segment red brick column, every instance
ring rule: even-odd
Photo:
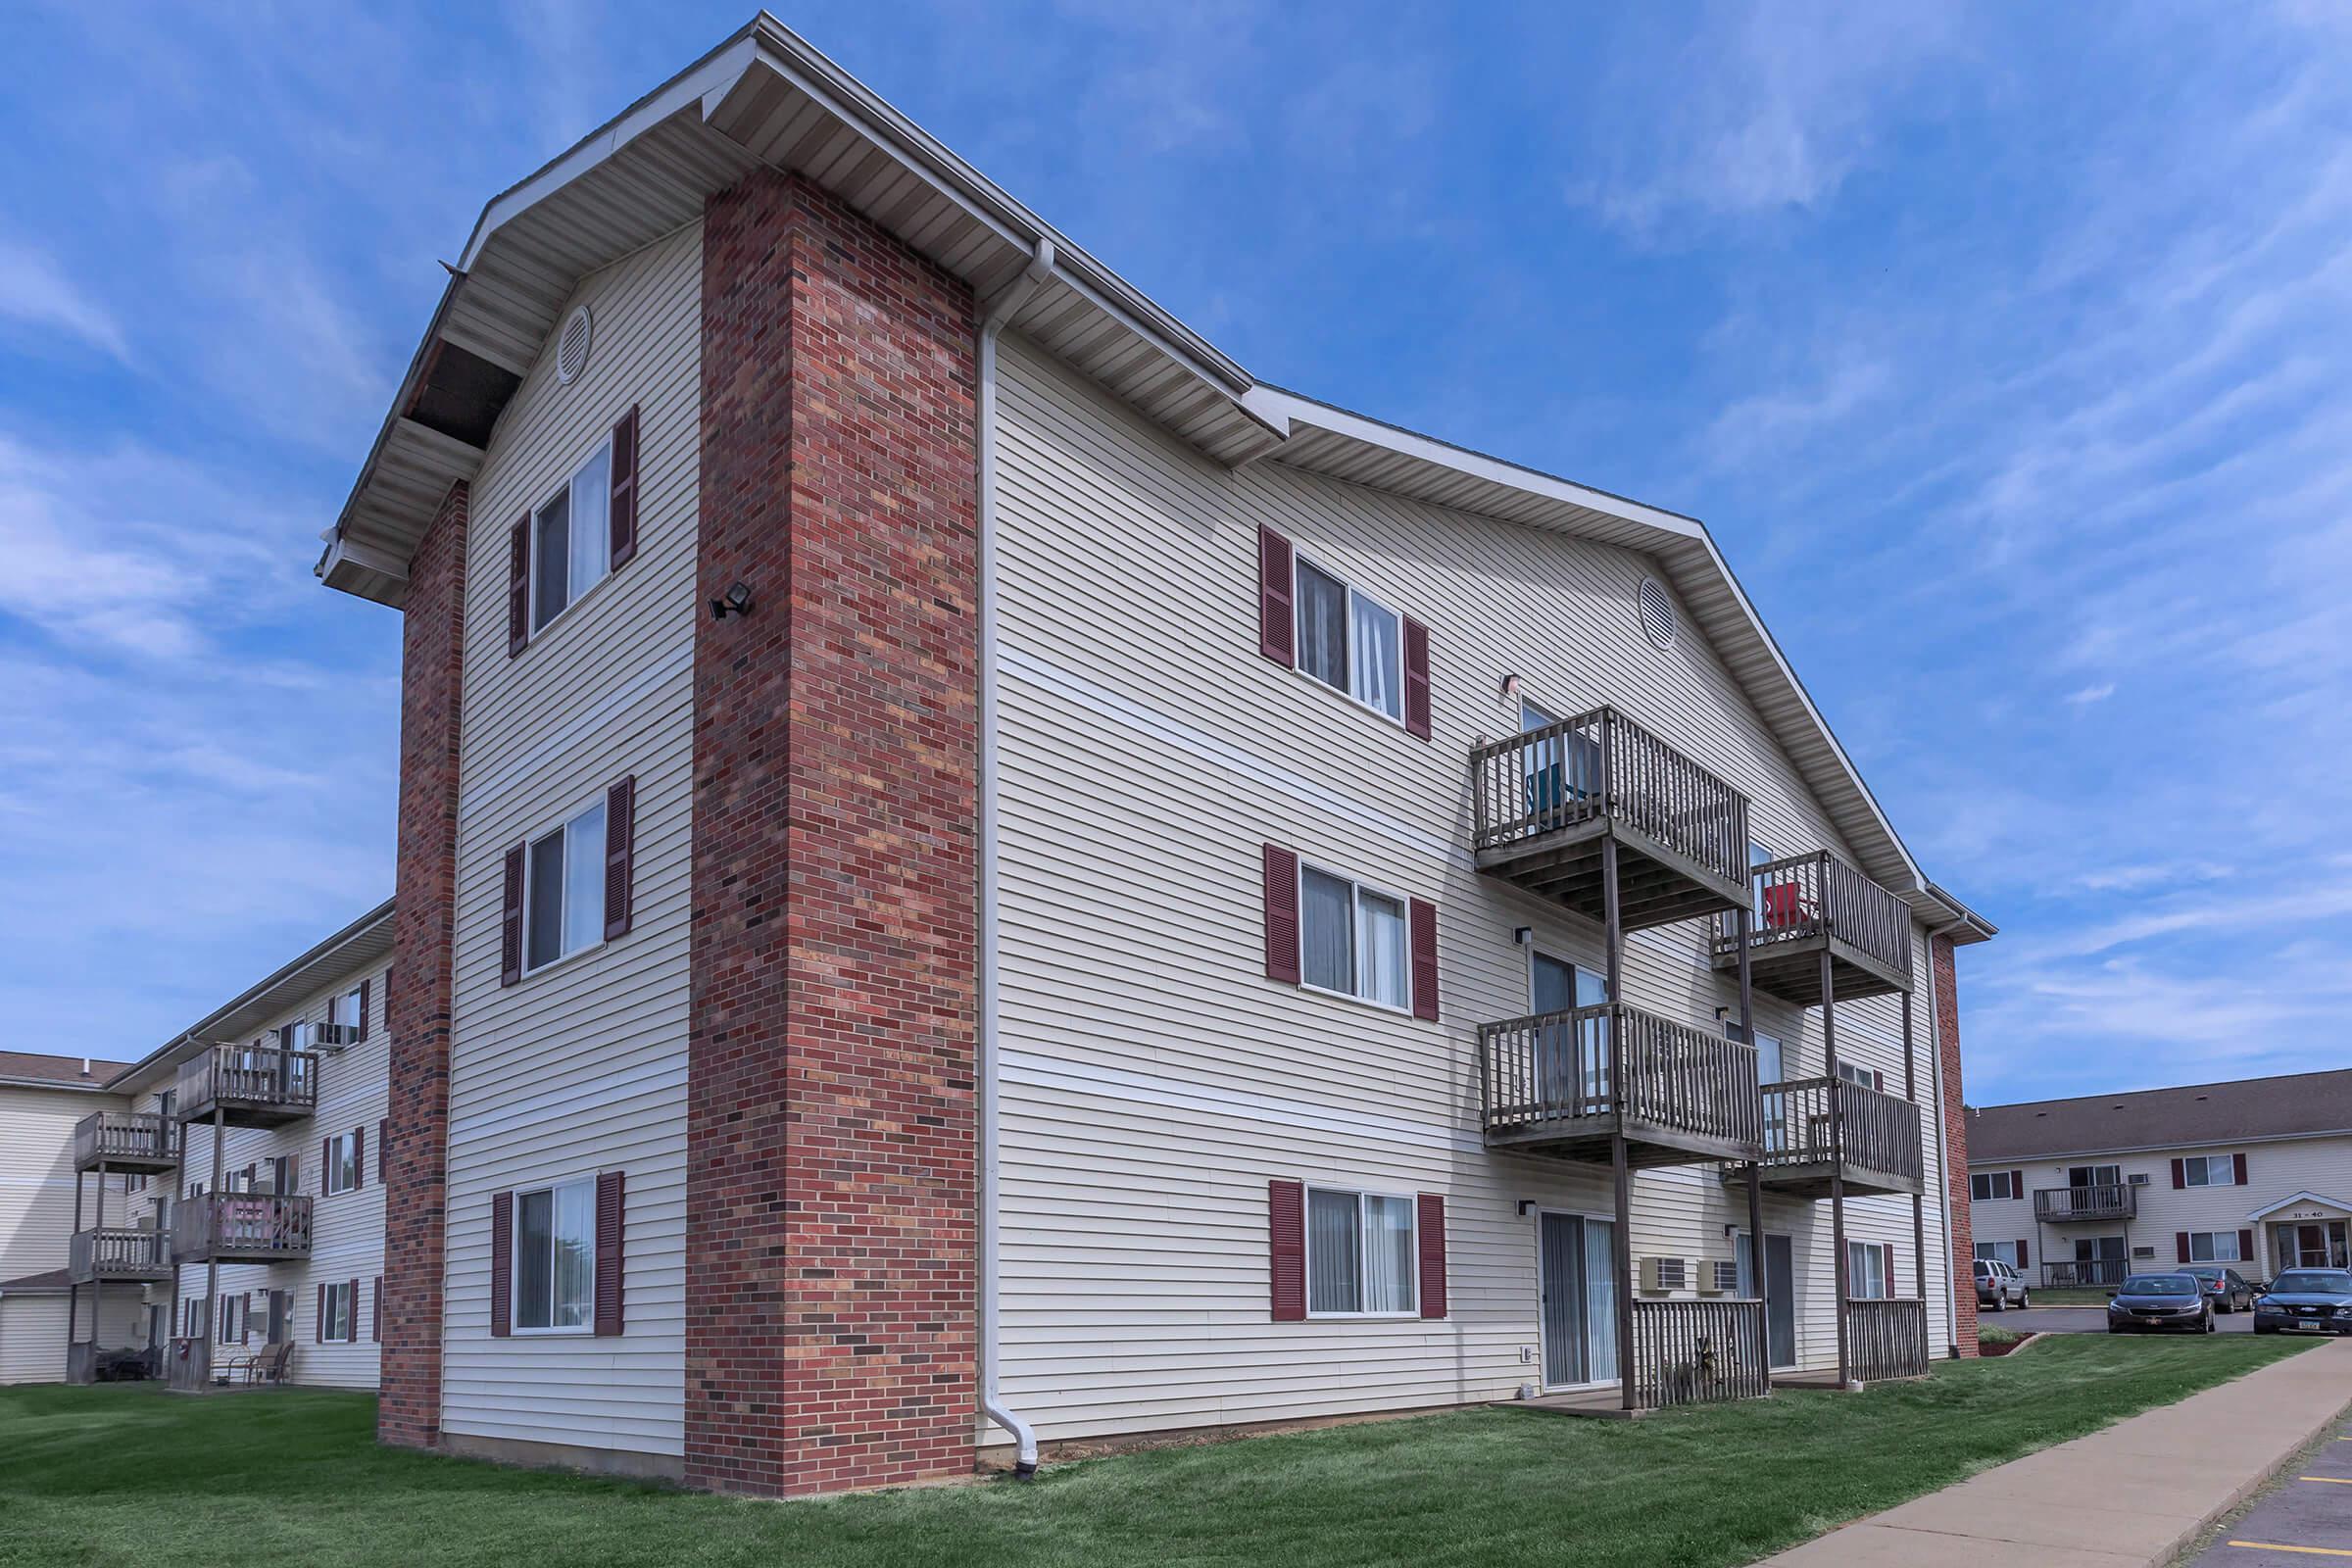
[[[1931,942],[1937,1048],[1943,1084],[1945,1169],[1950,1216],[1951,1275],[1958,1354],[1965,1358],[1979,1355],[1977,1305],[1973,1282],[1973,1249],[1967,1147],[1967,1115],[1964,1099],[1954,946],[1947,938],[1936,937]]]
[[[756,597],[751,614],[697,623],[684,1473],[689,1484],[760,1494],[805,1493],[970,1472],[976,1400],[975,1120],[977,747],[976,318],[968,290],[803,181],[761,172],[710,202],[705,232],[700,590],[707,601],[741,580]]]
[[[458,802],[460,714],[468,489],[454,484],[413,557],[404,611],[401,726],[393,955],[387,1002],[389,1106],[381,1362],[378,1437],[383,1443],[427,1447],[438,1442],[441,1384],[445,1184]]]

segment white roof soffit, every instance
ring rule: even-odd
[[[499,411],[536,358],[579,279],[701,217],[707,200],[762,165],[802,174],[906,242],[986,300],[1021,272],[1045,239],[1054,244],[1054,270],[1006,322],[1206,454],[1226,463],[1244,462],[1279,441],[1281,429],[1254,411],[1248,373],[764,12],[742,31],[485,208],[317,566],[327,585],[395,606],[405,600],[407,562],[452,483],[474,474]]]
[[[1782,654],[1702,524],[1687,516],[1627,500],[1274,388],[1260,387],[1259,405],[1292,432],[1271,461],[1440,506],[1585,537],[1642,552],[1659,561],[1680,596],[1872,877],[1903,897],[1930,925],[1961,943],[1986,940],[1995,930],[1925,877]]]

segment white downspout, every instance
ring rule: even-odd
[[[979,766],[979,1058],[975,1078],[981,1150],[979,1323],[981,1409],[1016,1441],[1016,1478],[1033,1478],[1039,1465],[1035,1429],[1006,1405],[1000,1392],[1000,1335],[999,971],[998,783],[996,497],[998,339],[1005,322],[1053,271],[1055,247],[1042,235],[1024,271],[985,303],[978,347]]]

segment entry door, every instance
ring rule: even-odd
[[[1793,1287],[1792,1242],[1787,1234],[1766,1233],[1767,1271],[1764,1297],[1767,1306],[1768,1348],[1772,1369],[1793,1368],[1797,1361]],[[1745,1231],[1737,1234],[1736,1252],[1741,1296],[1752,1297],[1755,1293],[1751,1238]]]
[[[1616,1330],[1618,1304],[1615,1278],[1613,1222],[1548,1212],[1541,1216],[1540,1265],[1544,1382],[1549,1388],[1611,1381],[1617,1378]]]

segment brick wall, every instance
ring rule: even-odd
[[[1932,939],[1936,1043],[1943,1083],[1945,1172],[1951,1220],[1950,1238],[1956,1331],[1955,1343],[1962,1357],[1978,1356],[1977,1306],[1973,1283],[1973,1254],[1966,1123],[1957,999],[1955,950],[1948,938]]]
[[[710,202],[705,236],[700,587],[706,600],[742,580],[757,598],[751,615],[697,622],[684,1466],[689,1485],[771,1495],[969,1473],[976,1399],[975,1115],[977,746],[976,321],[969,291],[802,181],[762,172]]]
[[[413,557],[404,615],[394,948],[387,1003],[389,1103],[379,1439],[388,1444],[430,1447],[439,1435],[443,1290],[444,1160],[447,1133],[464,601],[468,493],[463,482],[453,486]]]

